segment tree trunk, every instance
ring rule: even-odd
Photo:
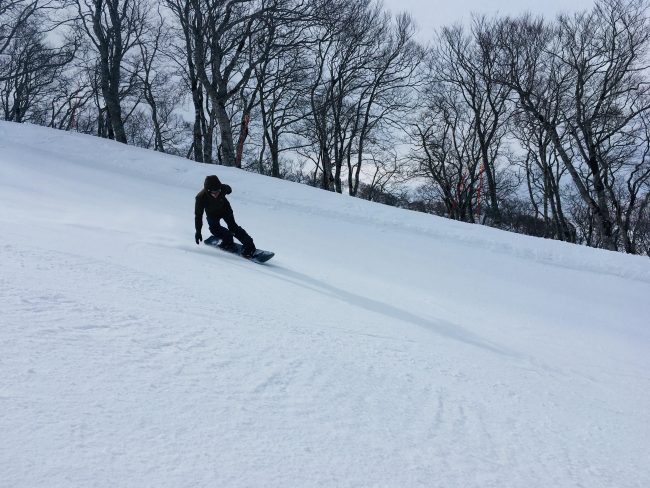
[[[201,89],[197,80],[193,79],[191,83],[192,94],[192,98],[194,106],[193,144],[194,160],[198,162],[204,162],[203,153],[203,133],[202,128],[204,124],[203,102]]]
[[[233,140],[231,123],[227,111],[223,102],[213,99],[216,118],[219,126],[221,139],[221,152],[222,164],[226,166],[235,166],[235,154]]]
[[[105,57],[102,53],[101,80],[101,85],[102,95],[106,104],[109,124],[116,140],[126,144],[127,140],[122,119],[118,88],[115,84],[117,79],[117,83],[118,87],[120,74],[116,73],[110,74],[108,67],[108,52]]]

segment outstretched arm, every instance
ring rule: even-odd
[[[197,244],[202,240],[202,236],[201,232],[203,221],[203,215],[205,207],[201,192],[196,196],[195,205],[195,240]]]

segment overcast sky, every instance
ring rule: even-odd
[[[436,28],[458,22],[465,22],[470,19],[471,13],[490,14],[500,13],[514,15],[529,12],[537,14],[542,14],[550,18],[561,12],[573,12],[579,10],[591,8],[594,4],[594,0],[384,0],[385,7],[395,13],[406,11],[411,12],[420,30],[420,39],[430,41]]]

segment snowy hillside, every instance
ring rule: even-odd
[[[383,206],[233,169],[204,165],[104,140],[31,126],[0,122],[0,487],[99,487],[531,487],[648,488],[650,482],[650,260],[522,236]],[[214,172],[234,189],[230,199],[238,221],[262,248],[276,251],[276,258],[262,266],[194,243],[193,204],[205,176]]]

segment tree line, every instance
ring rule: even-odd
[[[530,16],[474,17],[471,24],[443,27],[427,45],[417,41],[415,23],[408,14],[391,15],[374,0],[0,0],[0,114],[4,120],[33,123],[91,134],[190,158],[201,163],[234,166],[358,197],[512,231],[630,253],[650,255],[650,75],[649,69],[650,23],[647,0],[597,0],[592,9],[551,19]]]

